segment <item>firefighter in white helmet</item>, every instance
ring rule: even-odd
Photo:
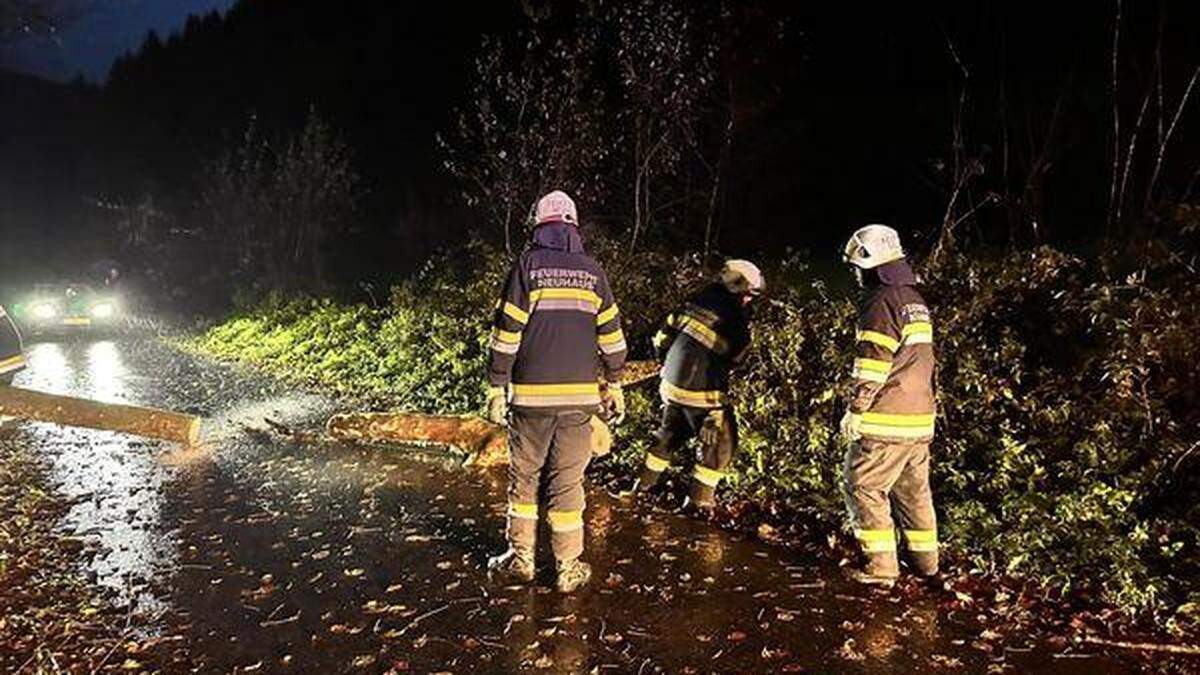
[[[660,392],[664,405],[656,440],[645,456],[643,469],[633,488],[621,494],[634,495],[655,485],[682,447],[693,437],[698,437],[700,444],[691,468],[692,483],[685,509],[706,517],[715,505],[715,490],[731,463],[737,444],[736,419],[728,398],[729,372],[744,359],[751,342],[748,305],[765,290],[763,275],[752,262],[734,259],[725,263],[717,280],[702,290],[680,309],[669,315],[654,339],[654,347],[662,364]]]
[[[539,520],[547,519],[551,530],[550,544],[556,563],[556,586],[560,592],[572,592],[590,581],[591,567],[580,559],[584,551],[584,472],[592,456],[593,416],[606,409],[618,424],[626,409],[620,383],[627,350],[619,311],[604,269],[584,250],[574,201],[565,192],[553,191],[535,203],[531,242],[512,267],[495,310],[489,370],[489,418],[509,427],[508,550],[489,561],[489,577],[501,584],[528,583],[534,579],[534,556]],[[596,372],[602,369],[607,386],[600,388]]]
[[[904,542],[917,573],[929,577],[938,573],[938,547],[936,518],[930,485],[930,449],[935,423],[933,328],[929,308],[916,288],[917,278],[907,262],[898,233],[888,226],[871,224],[856,231],[844,247],[843,258],[850,265],[864,292],[857,327],[852,394],[839,429],[846,448],[843,478],[847,505],[856,537],[866,557],[866,567],[852,571],[852,577],[859,582],[891,586],[899,575],[898,539]]]

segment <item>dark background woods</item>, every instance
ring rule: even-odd
[[[1117,3],[1069,6],[1017,3],[797,7],[787,2],[705,3],[608,2],[357,4],[242,0],[227,14],[191,18],[178,35],[149,35],[139,50],[118,60],[102,85],[49,83],[8,72],[0,76],[0,193],[5,275],[68,273],[83,259],[117,258],[134,274],[167,278],[179,288],[202,281],[215,297],[267,277],[269,285],[353,288],[363,280],[386,281],[410,271],[436,247],[459,244],[470,229],[519,245],[521,216],[538,191],[554,183],[579,192],[585,221],[628,243],[757,256],[797,248],[828,259],[849,228],[873,219],[896,224],[925,251],[950,223],[956,236],[994,247],[1043,242],[1086,247],[1099,236],[1146,227],[1142,214],[1195,188],[1195,103],[1165,140],[1200,53],[1190,33],[1198,11],[1186,2],[1123,3],[1117,46],[1118,140],[1113,131],[1112,56]],[[290,189],[254,183],[275,174],[290,142],[302,136],[309,117],[325,128],[331,146],[310,148],[309,172],[292,171],[291,191],[322,182],[321,165],[331,154],[347,161],[340,200],[310,243],[278,242],[313,252],[257,255],[241,215],[212,210],[213,166],[247,153],[247,141],[267,146],[260,171],[234,175],[245,199],[240,214],[268,209],[250,198],[275,189],[278,202]],[[1168,150],[1151,187],[1159,144]],[[1122,164],[1134,145],[1128,179]]]

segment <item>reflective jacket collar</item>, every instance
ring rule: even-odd
[[[584,253],[583,243],[576,226],[563,222],[548,222],[536,227],[532,234],[532,245],[537,247],[574,253]]]

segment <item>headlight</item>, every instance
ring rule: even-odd
[[[94,305],[91,309],[91,314],[94,318],[103,319],[112,317],[115,312],[115,308],[112,303],[104,302]]]
[[[39,303],[34,306],[32,311],[35,318],[43,320],[53,319],[57,316],[58,312],[57,308],[52,303]]]

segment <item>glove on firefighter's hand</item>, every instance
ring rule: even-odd
[[[626,403],[622,387],[619,383],[609,383],[605,390],[603,405],[610,416],[610,421],[614,424],[620,425],[626,417]]]
[[[670,337],[664,330],[660,330],[652,337],[652,344],[655,356],[660,363],[665,360],[670,344]]]
[[[607,455],[611,450],[613,443],[613,439],[611,431],[605,422],[598,417],[592,416],[589,421],[592,455],[594,457],[601,457]]]
[[[709,411],[702,424],[699,434],[699,439],[703,447],[708,448],[716,447],[720,440],[725,424],[724,411],[720,409]]]
[[[502,387],[490,387],[488,392],[487,409],[487,414],[488,420],[496,424],[502,425],[506,425],[508,408],[506,390]]]
[[[848,445],[858,440],[862,437],[861,431],[862,421],[862,415],[849,410],[847,410],[840,422],[840,434],[841,440],[844,445]]]

